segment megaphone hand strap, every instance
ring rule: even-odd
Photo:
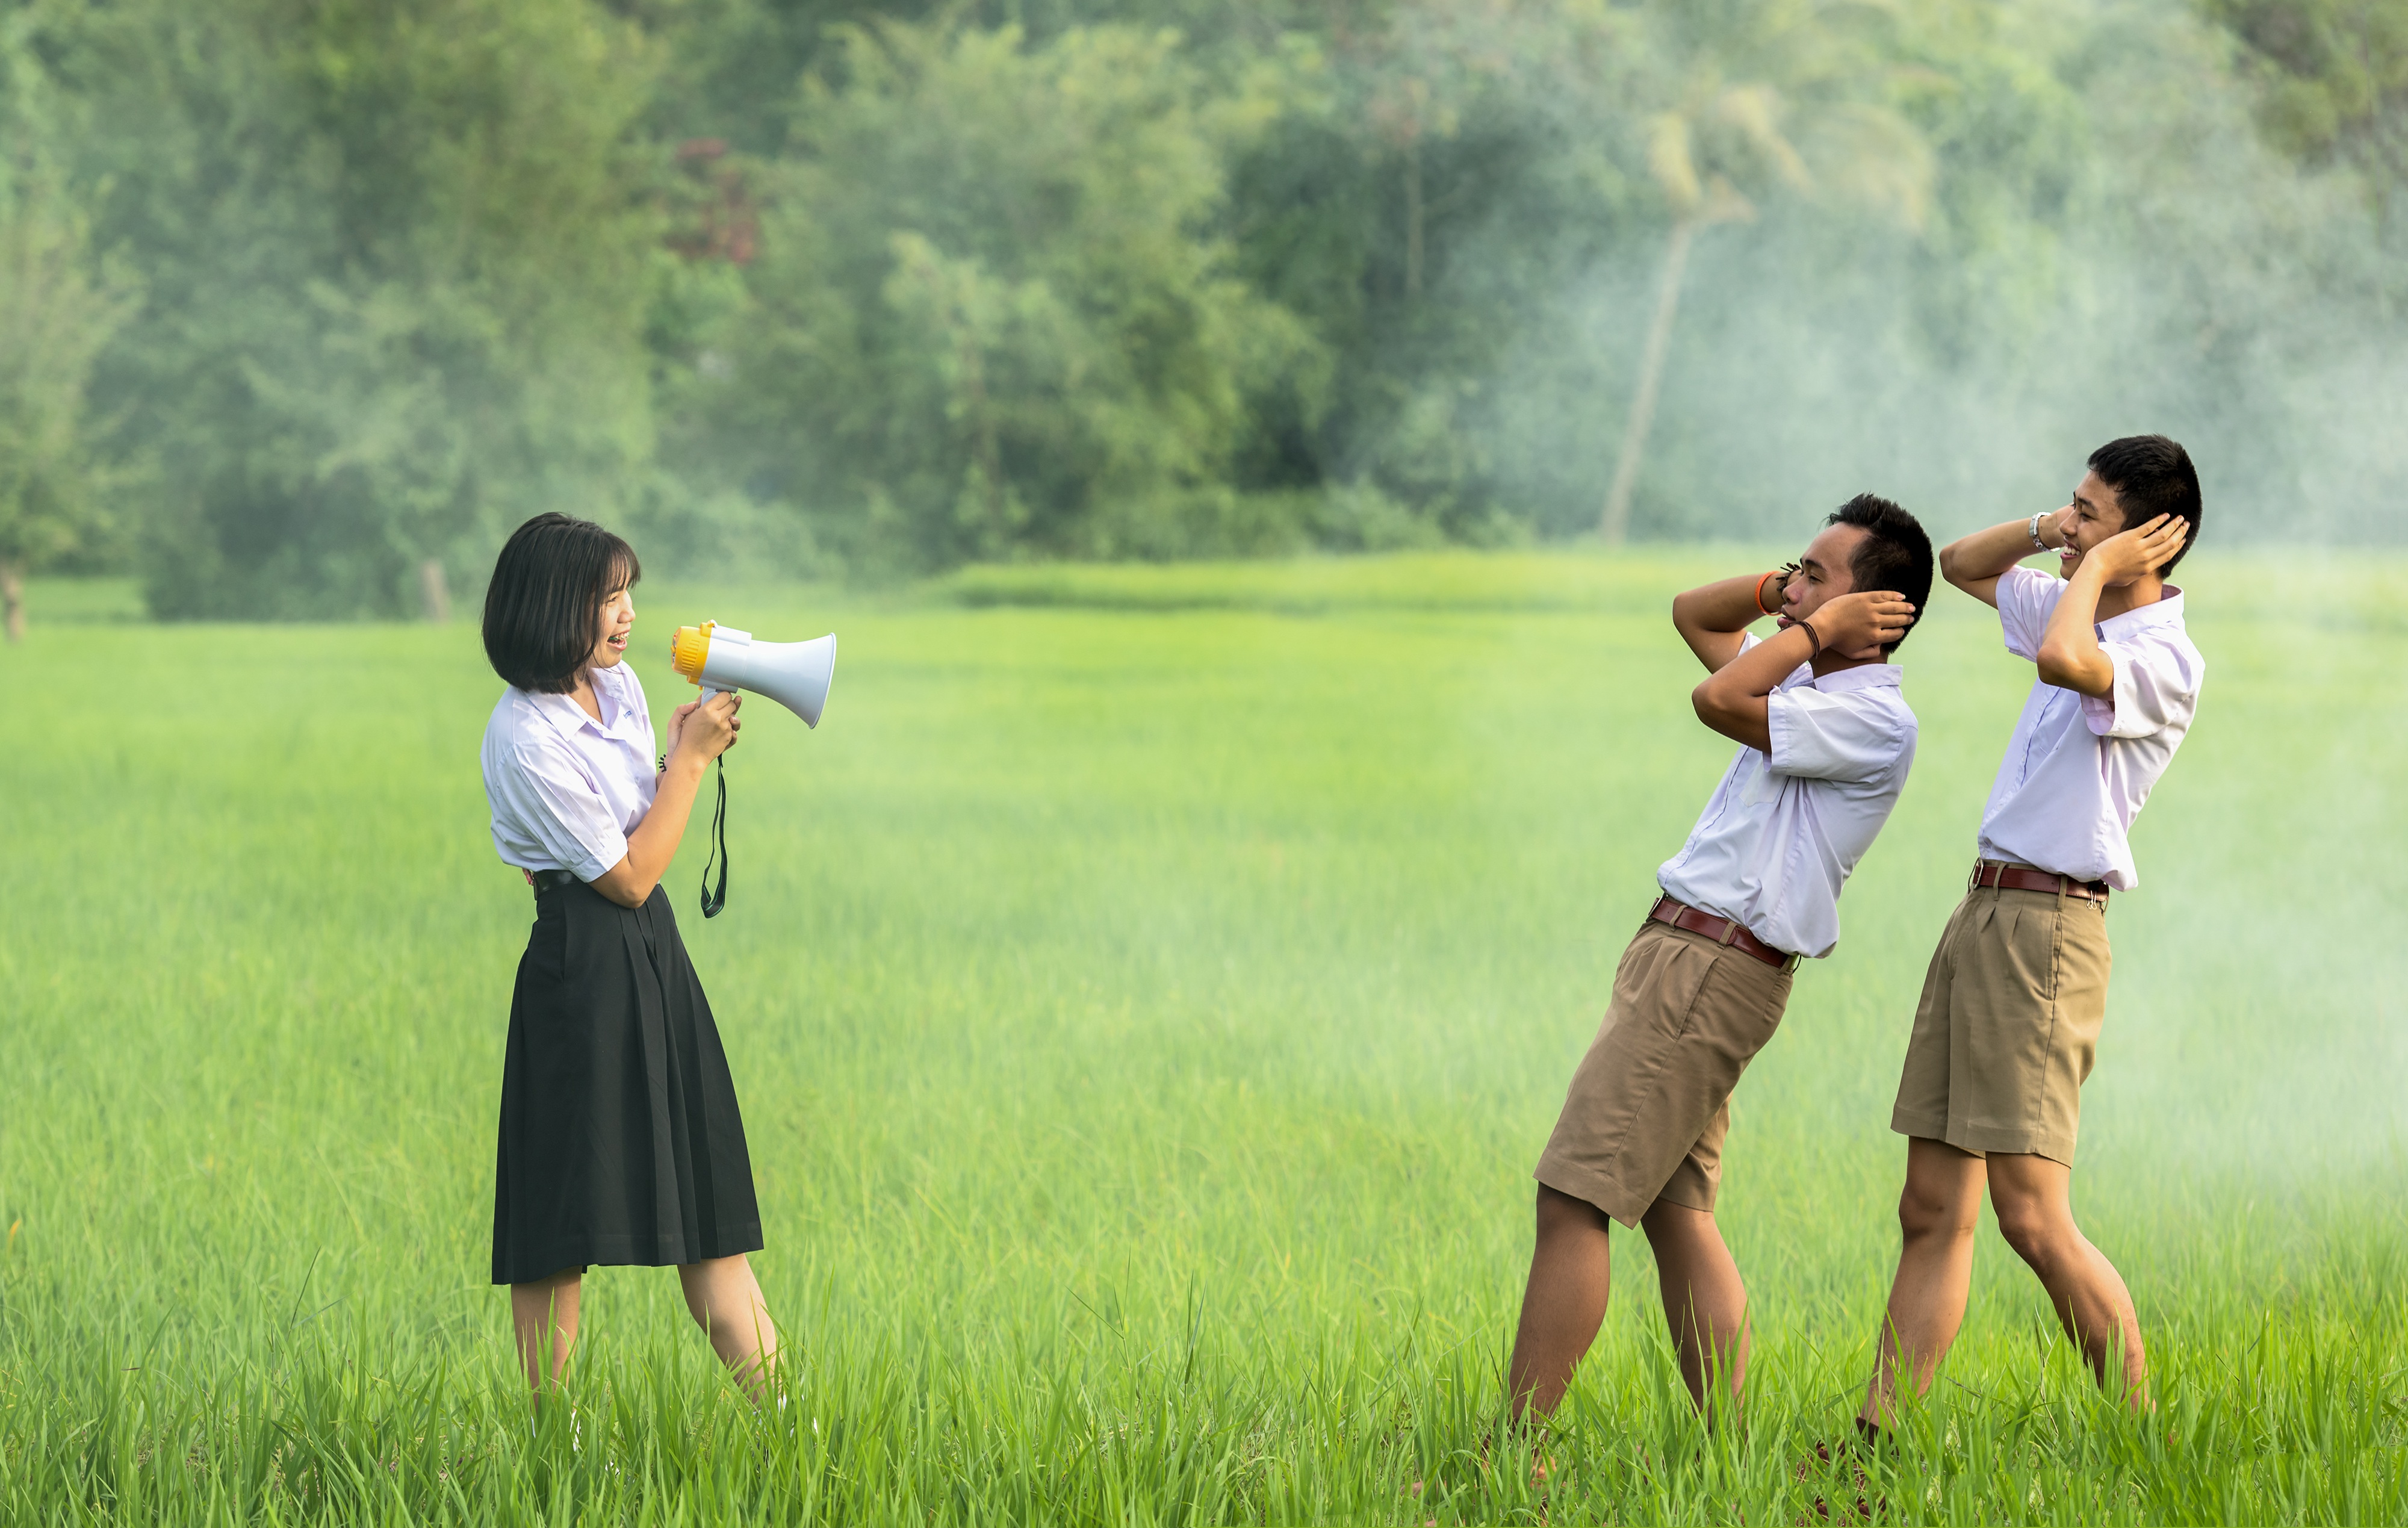
[[[716,759],[717,771],[716,799],[710,830],[711,847],[703,874],[700,894],[701,908],[706,918],[715,917],[724,908],[726,881],[726,854],[724,839],[724,818],[726,800],[724,754]],[[711,883],[711,870],[714,862],[718,870],[718,884],[715,890]]]

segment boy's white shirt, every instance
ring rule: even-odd
[[[1902,695],[1900,667],[1883,663],[1842,670],[1818,679],[1802,665],[1767,698],[1770,754],[1742,745],[1680,852],[1659,868],[1658,887],[1681,901],[1737,922],[1775,949],[1820,959],[1839,942],[1837,901],[1842,886],[1888,817],[1909,773],[1918,726]],[[1752,633],[1742,641],[1742,654],[1757,642]]]
[[[2191,726],[2203,677],[2205,660],[2186,634],[2181,589],[2168,584],[2161,599],[2096,624],[2093,629],[2114,672],[2111,694],[2095,698],[2034,680],[1988,798],[1977,843],[1980,858],[2015,862],[2128,891],[2139,883],[2128,831]],[[2060,579],[2037,569],[2016,567],[1998,580],[1997,603],[2007,650],[2034,662],[2049,619],[2068,587]]]

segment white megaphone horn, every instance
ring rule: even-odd
[[[741,689],[757,693],[784,705],[815,729],[827,699],[838,641],[833,633],[804,642],[758,641],[748,632],[710,622],[678,628],[672,640],[672,660],[675,670],[709,693]]]

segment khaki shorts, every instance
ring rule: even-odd
[[[1620,960],[1607,1013],[1568,1090],[1566,1103],[1533,1175],[1543,1185],[1589,1203],[1632,1227],[1658,1198],[1708,1213],[1715,1205],[1731,1091],[1752,1059],[1772,1036],[1785,1006],[1793,973],[1698,934],[1652,921],[1642,926]]]
[[[1891,1128],[1909,1136],[1939,1140],[1970,1153],[2035,1154],[2071,1166],[2078,1131],[2080,1088],[2092,1069],[2112,964],[2103,906],[2097,901],[2037,891],[1982,888],[1970,891],[1949,921],[1929,966],[1911,1036]]]

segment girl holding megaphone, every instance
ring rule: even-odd
[[[484,732],[482,765],[496,850],[533,885],[537,915],[514,984],[499,1117],[493,1281],[510,1286],[515,1343],[537,1394],[563,1372],[577,1333],[581,1276],[589,1264],[677,1266],[689,1308],[739,1383],[759,1395],[776,1361],[777,1333],[746,1254],[764,1246],[746,1140],[722,1042],[660,882],[683,835],[707,768],[738,740],[739,696],[723,691],[676,708],[659,768],[644,689],[624,660],[635,613],[629,592],[641,569],[627,542],[592,523],[547,512],[523,524],[502,549],[486,598],[482,638],[493,667],[508,684]]]

